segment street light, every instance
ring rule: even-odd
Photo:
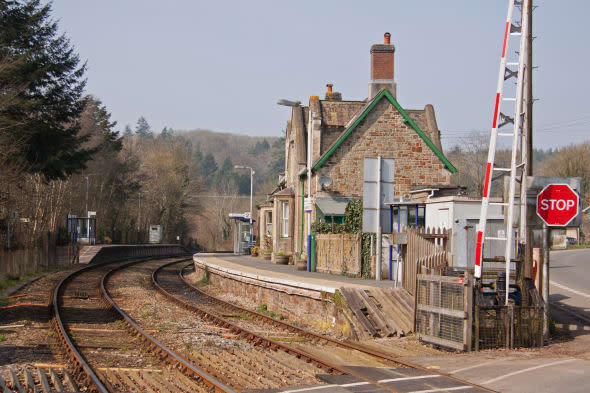
[[[85,176],[86,182],[86,206],[85,208],[87,218],[88,216],[88,198],[89,180],[89,175]]]
[[[89,180],[89,176],[91,175],[87,175],[85,176],[86,180],[86,216],[87,236],[88,242],[90,245],[90,220],[88,210],[88,198]]]
[[[251,167],[242,165],[235,165],[234,168],[237,169],[249,169],[250,171],[250,210],[249,214],[250,230],[250,238],[249,245],[251,248],[251,246],[253,239],[252,219],[253,199],[253,176],[255,172]]]
[[[307,270],[311,272],[311,206],[311,182],[312,169],[311,167],[312,159],[312,141],[313,125],[312,121],[313,115],[310,104],[309,113],[307,139],[307,169],[308,191],[308,196],[304,205],[310,208],[305,208],[305,212],[308,213],[307,228]],[[301,101],[293,101],[284,99],[280,99],[277,103],[279,105],[293,107],[301,107]],[[301,253],[304,250],[300,250]]]

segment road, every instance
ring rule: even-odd
[[[487,351],[405,359],[466,380],[500,392],[534,392],[538,393],[560,392],[569,393],[590,391],[590,249],[551,251],[550,287],[550,299],[552,303],[552,317],[557,323],[559,328],[565,329],[568,333],[561,338],[542,348],[501,351]],[[563,311],[563,307],[589,321],[585,322]]]
[[[590,326],[590,249],[579,249],[577,250],[567,250],[551,252],[550,257],[550,300],[561,305],[566,307],[588,319],[588,323]]]

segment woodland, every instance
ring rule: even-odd
[[[147,241],[147,228],[155,223],[163,226],[163,242],[181,243],[194,250],[222,250],[231,248],[231,230],[228,214],[248,212],[250,201],[250,170],[236,169],[236,165],[251,167],[255,172],[252,183],[254,204],[261,203],[275,188],[284,166],[285,137],[264,137],[215,132],[210,130],[176,130],[166,127],[159,131],[151,129],[147,116],[141,116],[134,125],[119,126],[111,117],[107,104],[86,91],[86,64],[78,55],[66,36],[58,33],[58,25],[51,15],[51,6],[38,1],[0,1],[0,247],[15,249],[33,247],[40,238],[51,237],[56,244],[66,244],[70,241],[65,219],[69,215],[85,216],[88,210],[97,212],[97,240],[106,243],[142,243]],[[590,142],[555,149],[535,149],[535,175],[582,177],[582,207],[590,204]],[[473,131],[445,153],[460,171],[452,177],[453,184],[464,186],[469,195],[481,195],[487,152],[488,132]],[[498,163],[508,160],[508,151],[498,153]]]

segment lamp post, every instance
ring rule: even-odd
[[[310,202],[303,204],[307,204],[311,205],[311,191],[312,161],[312,141],[313,125],[312,121],[313,117],[313,113],[310,105],[309,110],[308,126],[307,139],[307,170],[308,192],[306,200]],[[311,262],[311,215],[312,213],[311,208],[305,210],[308,215],[307,224],[307,270],[312,271]],[[301,101],[292,101],[284,99],[280,99],[277,103],[279,105],[293,107],[301,107]]]
[[[86,215],[88,218],[88,199],[89,181],[89,176],[85,176],[86,182],[86,202],[85,209]]]
[[[250,171],[250,210],[249,214],[250,232],[249,246],[251,246],[253,238],[253,227],[252,223],[253,223],[252,217],[253,201],[253,176],[255,172],[251,167],[242,165],[235,165],[234,168],[237,169],[249,169]]]
[[[89,180],[89,175],[87,175],[85,176],[86,180],[86,206],[85,208],[86,214],[87,238],[90,245],[90,220],[88,210],[88,200]]]

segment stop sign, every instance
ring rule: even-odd
[[[571,222],[579,213],[579,196],[568,184],[550,184],[543,189],[537,196],[537,215],[549,226],[565,226]]]

